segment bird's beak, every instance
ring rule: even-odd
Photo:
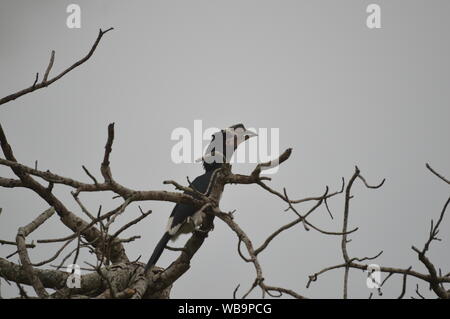
[[[251,137],[255,137],[259,135],[258,134],[252,131],[248,130],[246,130],[243,135],[245,136],[245,140],[247,140],[251,138]]]

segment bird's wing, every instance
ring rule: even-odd
[[[171,214],[168,222],[167,229],[169,233],[173,234],[177,232],[179,228],[186,220],[189,216],[193,216],[197,210],[196,210],[192,204],[178,203],[174,208]],[[208,196],[211,191],[215,178],[219,169],[213,171],[209,171],[202,175],[201,175],[194,179],[190,185],[190,187],[198,191],[199,192]],[[188,192],[184,192],[196,198],[199,196]]]

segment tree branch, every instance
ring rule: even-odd
[[[54,57],[54,51],[52,51],[51,57],[42,82],[37,83],[38,78],[38,74],[36,74],[36,79],[32,86],[9,95],[4,97],[0,99],[0,105],[4,104],[8,102],[16,99],[24,95],[32,92],[39,89],[44,88],[50,85],[61,78],[68,73],[88,60],[92,56],[104,34],[113,29],[114,28],[110,28],[104,31],[100,29],[96,40],[87,55],[73,64],[69,67],[54,77],[49,80],[47,80],[50,71],[53,65]]]
[[[48,294],[39,278],[35,273],[35,272],[28,255],[25,242],[26,237],[53,215],[55,211],[53,208],[50,208],[37,217],[36,219],[29,224],[23,227],[19,228],[16,238],[17,247],[22,266],[28,277],[28,278],[37,294],[41,298],[47,298]]]

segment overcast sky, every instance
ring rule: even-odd
[[[342,176],[349,178],[357,164],[369,182],[376,184],[386,177],[386,184],[379,190],[367,190],[359,182],[354,188],[349,227],[360,227],[348,247],[351,257],[369,256],[385,251],[375,263],[424,271],[410,245],[422,246],[428,233],[430,219],[437,217],[448,195],[449,187],[425,170],[426,161],[444,175],[450,176],[450,86],[449,1],[376,1],[381,7],[382,29],[367,29],[366,22],[368,1],[233,0],[145,1],[77,1],[81,8],[81,29],[69,29],[66,25],[68,1],[2,1],[0,7],[0,97],[31,85],[36,72],[43,74],[52,49],[57,52],[52,74],[62,70],[87,53],[101,28],[116,28],[103,38],[93,57],[86,63],[49,87],[0,106],[0,121],[20,162],[32,166],[37,159],[39,168],[86,181],[81,165],[85,165],[98,177],[108,123],[116,122],[116,138],[111,160],[113,175],[118,182],[136,189],[174,189],[161,183],[170,178],[182,183],[202,173],[201,164],[176,164],[171,160],[172,132],[177,127],[194,128],[194,120],[203,120],[203,127],[225,127],[239,122],[254,128],[279,128],[279,151],[292,146],[293,156],[273,176],[270,185],[280,190],[285,186],[291,198],[321,195],[326,185],[339,190]],[[327,266],[341,263],[340,237],[326,236],[299,226],[280,235],[260,257],[267,284],[293,289],[307,297],[342,297],[343,270],[327,273],[309,288],[305,287],[309,275]],[[172,298],[230,298],[237,284],[241,284],[240,294],[254,282],[254,269],[238,257],[236,236],[218,219],[215,229],[193,259],[191,268],[173,287]],[[255,186],[228,185],[220,205],[223,211],[236,210],[236,220],[257,245],[274,230],[295,217],[280,200]],[[13,240],[18,227],[28,223],[48,206],[31,191],[0,189],[0,239]],[[127,246],[130,259],[141,257],[145,263],[163,232],[173,204],[146,202],[141,207],[153,210],[153,214],[125,235],[142,235],[141,239]],[[341,196],[328,203],[335,217],[332,221],[323,207],[313,214],[310,221],[327,230],[338,231],[342,228],[343,201]],[[441,229],[442,242],[433,244],[429,257],[447,273],[450,269],[448,218]],[[45,226],[32,234],[31,239],[52,238],[69,233],[55,215]],[[349,297],[367,298],[371,291],[366,286],[364,273],[351,270]],[[80,196],[93,212],[101,203],[106,210],[118,204],[110,194]],[[32,261],[40,261],[53,255],[58,246],[40,246],[30,252]],[[383,297],[396,297],[401,291],[401,277],[396,276],[386,284]],[[58,187],[55,191],[71,209],[81,214],[67,188]],[[133,204],[118,221],[119,227],[139,214],[138,207]],[[157,265],[167,266],[177,255],[166,250]],[[17,295],[17,289],[2,282],[2,294],[8,296]],[[254,165],[240,164],[233,167],[234,172],[249,173]],[[414,294],[415,280],[409,280],[407,296]],[[1,246],[0,256],[4,257],[12,251],[11,247]],[[9,170],[1,167],[0,176],[12,176]],[[182,246],[186,236],[171,245]],[[80,262],[93,260],[83,253]],[[306,205],[298,207],[302,213],[309,209]],[[427,293],[427,286],[422,283],[422,292]],[[252,296],[261,297],[257,290]]]

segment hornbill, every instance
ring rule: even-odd
[[[241,143],[252,137],[257,136],[257,134],[246,129],[243,124],[235,124],[212,135],[212,139],[206,150],[205,154],[201,159],[205,173],[197,177],[190,183],[189,187],[207,196],[209,196],[216,177],[219,170],[224,163],[229,163],[234,152]],[[154,266],[165,248],[169,240],[175,240],[181,233],[189,233],[199,228],[204,217],[204,213],[196,209],[193,204],[178,203],[174,208],[168,221],[166,231],[156,246],[146,266],[146,271]],[[184,192],[195,198],[199,197],[190,192]]]

